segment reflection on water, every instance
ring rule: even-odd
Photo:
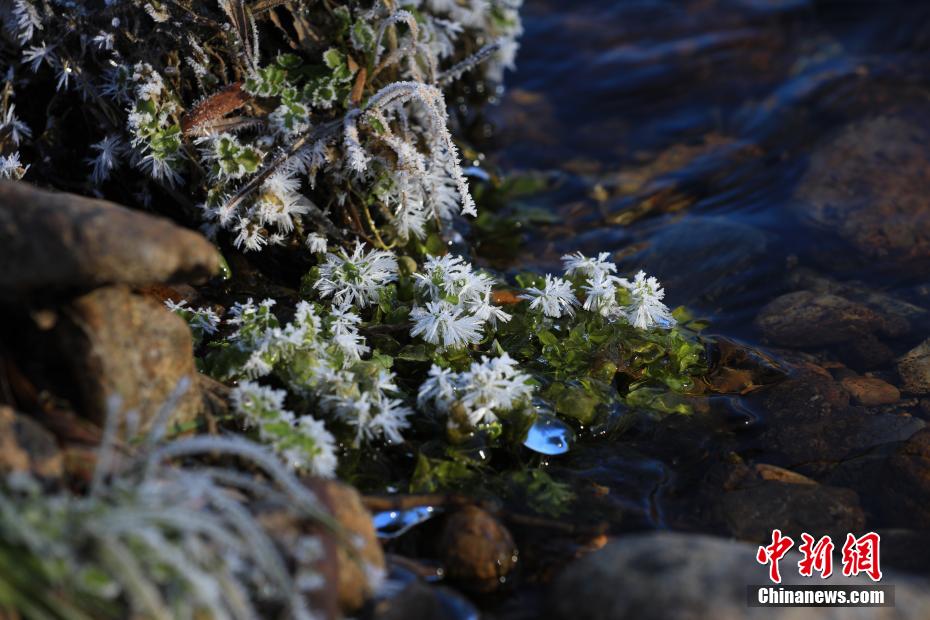
[[[880,493],[882,461],[930,418],[930,370],[905,371],[896,360],[930,335],[930,7],[924,3],[775,0],[584,1],[529,1],[523,14],[526,28],[518,63],[500,106],[489,112],[496,131],[487,152],[495,166],[546,178],[546,190],[520,198],[521,208],[538,208],[557,217],[531,228],[519,253],[491,263],[504,270],[531,265],[555,271],[563,253],[610,251],[627,274],[642,268],[663,280],[670,305],[685,304],[711,320],[711,334],[729,338],[706,391],[727,396],[702,399],[695,419],[638,423],[612,445],[578,448],[549,460],[582,485],[591,480],[608,492],[612,506],[604,515],[634,514],[633,526],[669,526],[734,532],[733,520],[751,518],[731,493],[755,484],[754,503],[782,502],[784,476],[801,475],[856,491],[869,525],[920,526],[891,518],[900,502]]]

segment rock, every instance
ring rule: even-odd
[[[180,227],[165,219],[130,210],[109,202],[81,197],[73,194],[47,192],[23,183],[0,183],[0,289],[0,299],[19,301],[25,296],[45,296],[59,292],[88,290],[103,285],[120,283],[134,285],[202,279],[216,273],[220,266],[220,258],[213,246],[199,234]]]
[[[61,478],[63,471],[63,459],[55,438],[33,419],[17,412],[7,406],[0,405],[0,475],[5,476],[14,472],[27,473],[42,479],[51,480]]]
[[[881,478],[882,482],[879,488],[882,511],[885,519],[891,526],[924,529],[930,529],[930,429],[923,429],[901,444],[886,462]]]
[[[879,315],[866,306],[832,294],[819,294],[808,291],[796,291],[778,297],[761,309],[755,323],[767,340],[780,345],[800,348],[815,347],[846,342],[878,330],[884,323]]]
[[[448,576],[477,591],[489,591],[497,588],[515,566],[517,561],[517,550],[511,534],[497,519],[485,511],[474,506],[466,506],[446,519],[440,539],[440,554]]]
[[[930,394],[930,340],[929,338],[900,358],[897,364],[897,369],[903,383],[904,391],[917,394]]]
[[[344,544],[338,543],[332,545],[336,552],[337,587],[339,607],[348,614],[358,609],[374,594],[377,583],[373,583],[371,576],[385,574],[385,558],[374,528],[371,515],[364,506],[358,492],[352,487],[333,480],[314,479],[306,481],[307,486],[319,497],[345,532],[349,540],[357,546],[351,554]]]
[[[796,472],[787,469],[772,465],[760,463],[755,465],[754,469],[756,474],[763,480],[773,481],[791,484],[815,485],[816,481]]]
[[[757,484],[725,493],[721,501],[721,509],[730,533],[736,538],[752,542],[762,543],[770,541],[772,529],[779,528],[787,535],[798,538],[802,532],[816,532],[818,536],[830,534],[835,540],[843,540],[847,532],[861,532],[865,523],[865,516],[860,506],[857,494],[853,490],[819,485],[785,483],[776,481],[763,481]]]
[[[877,406],[895,403],[900,400],[900,392],[896,387],[880,379],[872,377],[862,376],[858,377],[846,377],[841,380],[841,385],[850,393],[855,403],[867,406]]]
[[[873,334],[869,333],[855,338],[838,346],[835,351],[837,355],[849,365],[863,371],[888,366],[895,358],[895,353],[889,346],[880,340]]]
[[[440,586],[431,586],[415,580],[396,595],[377,604],[373,613],[373,620],[470,620],[479,618],[479,612],[470,602],[452,589]]]
[[[905,440],[926,425],[921,420],[912,416],[889,413],[874,413],[862,407],[850,406],[850,393],[830,377],[795,367],[795,376],[756,393],[753,406],[758,408],[766,426],[759,438],[759,445],[766,447],[766,453],[759,457],[818,479],[844,460],[858,456],[881,445]]]
[[[97,289],[72,301],[61,309],[62,319],[56,329],[61,359],[70,370],[80,404],[78,408],[83,415],[101,426],[107,415],[108,400],[119,396],[122,412],[137,411],[139,421],[138,431],[145,431],[182,381],[190,382],[188,389],[171,404],[170,424],[181,424],[193,420],[204,405],[197,382],[189,328],[184,321],[161,305],[132,293],[124,285]]]
[[[902,116],[885,116],[849,124],[834,138],[814,152],[807,170],[796,191],[797,209],[817,225],[833,230],[868,258],[887,258],[894,261],[930,258],[930,133],[921,124]]]
[[[895,607],[875,608],[760,608],[747,606],[747,586],[768,583],[767,569],[755,560],[758,546],[709,536],[667,532],[653,532],[622,537],[567,567],[552,584],[545,606],[553,620],[683,620],[849,620],[915,620],[928,617],[930,604],[922,581],[884,569],[883,583],[895,584]],[[797,571],[798,554],[792,551],[780,562],[782,583],[788,585],[863,585],[873,583],[865,576],[847,578],[834,568],[834,574],[826,579],[801,577]]]

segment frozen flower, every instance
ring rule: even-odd
[[[335,476],[338,459],[336,453],[336,443],[334,437],[325,427],[323,422],[305,414],[297,419],[295,430],[301,437],[312,440],[313,447],[308,451],[302,451],[297,448],[284,449],[283,454],[287,460],[300,469],[306,469],[318,476],[330,478]],[[306,445],[306,441],[302,443]]]
[[[179,315],[187,321],[190,326],[192,331],[198,338],[204,335],[214,335],[218,330],[220,320],[215,311],[207,307],[194,308],[189,306],[186,300],[175,302],[169,299],[165,301],[165,305],[172,311]]]
[[[291,468],[310,472],[323,477],[334,477],[337,463],[334,437],[328,432],[323,423],[309,416],[297,416],[283,406],[287,392],[243,380],[231,393],[231,399],[237,413],[243,417],[246,428],[256,428],[262,439],[270,444],[273,448]]]
[[[248,251],[257,251],[267,244],[267,239],[264,229],[259,225],[244,217],[240,217],[235,229],[237,235],[233,242],[236,248],[244,248]]]
[[[255,207],[260,223],[264,225],[272,224],[278,227],[281,232],[288,233],[294,229],[294,217],[307,213],[308,208],[297,191],[300,186],[300,181],[290,173],[278,171],[267,179],[263,185],[257,201]]]
[[[22,55],[23,62],[29,63],[31,69],[35,74],[43,63],[53,68],[58,62],[57,57],[53,51],[56,45],[48,45],[41,41],[38,45],[31,46],[24,51]]]
[[[661,301],[665,294],[663,289],[655,277],[647,277],[644,271],[638,271],[632,283],[625,280],[619,282],[630,291],[631,303],[625,310],[626,317],[632,325],[639,329],[647,329],[653,326],[668,328],[674,326],[676,322],[666,305]]]
[[[101,31],[93,37],[92,41],[99,50],[112,50],[114,45],[114,34]]]
[[[403,438],[401,431],[409,427],[408,417],[413,413],[411,409],[403,404],[403,402],[397,399],[383,397],[378,400],[375,414],[369,421],[369,431],[378,434],[391,443],[403,443]]]
[[[614,317],[621,311],[616,299],[616,284],[619,280],[615,277],[596,270],[582,287],[586,295],[583,307],[587,311],[596,312],[605,317]]]
[[[459,308],[444,300],[433,302],[428,302],[425,307],[414,307],[410,315],[415,324],[411,330],[411,336],[422,336],[427,342],[438,345],[444,348],[454,348],[479,342],[481,338],[482,321],[476,317],[466,314],[463,309]]]
[[[36,30],[43,30],[42,20],[37,10],[31,3],[26,0],[13,0],[11,13],[12,19],[10,25],[17,35],[20,43],[26,43],[32,38]]]
[[[473,425],[497,420],[497,415],[521,406],[530,400],[534,389],[529,376],[519,370],[516,361],[505,353],[499,357],[489,358],[483,355],[480,361],[472,363],[467,371],[457,373],[434,366],[430,369],[429,378],[420,387],[417,403],[420,408],[431,402],[439,412],[448,414],[457,402],[463,409]]]
[[[597,258],[593,258],[587,257],[580,252],[575,252],[577,253],[564,255],[562,260],[566,276],[581,275],[589,277],[593,277],[598,274],[606,276],[617,271],[616,263],[609,261],[609,253],[605,252],[601,252]]]
[[[14,152],[7,156],[0,155],[0,179],[6,179],[19,180],[24,176],[29,166],[23,166],[20,161],[20,156],[18,152]]]
[[[104,138],[90,147],[97,151],[97,155],[86,160],[93,168],[91,176],[93,182],[98,185],[109,178],[111,171],[118,165],[119,157],[124,147],[120,138],[116,135],[109,135]]]
[[[305,243],[310,252],[317,254],[321,254],[327,252],[327,240],[325,236],[317,233],[311,233],[307,235]]]
[[[417,404],[422,408],[428,401],[433,401],[439,409],[445,411],[457,398],[456,386],[457,374],[450,369],[440,367],[434,364],[429,371],[428,379],[422,383],[418,391]]]
[[[16,116],[15,111],[15,104],[10,104],[2,118],[2,122],[0,122],[0,134],[7,130],[14,145],[18,146],[23,138],[29,139],[32,135],[31,129]]]
[[[379,298],[381,288],[397,279],[397,261],[391,253],[380,250],[365,251],[364,246],[357,241],[353,252],[349,255],[344,249],[340,249],[339,254],[327,253],[325,262],[319,267],[321,277],[313,284],[323,297],[332,297],[335,305],[347,304],[365,307]]]
[[[534,309],[540,309],[547,317],[559,318],[565,315],[570,316],[574,315],[574,309],[579,303],[573,291],[570,283],[560,278],[546,275],[544,289],[532,287],[528,288],[522,298],[530,301],[529,308]]]

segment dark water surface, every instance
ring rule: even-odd
[[[930,3],[680,0],[673,1],[529,0],[523,14],[526,33],[502,103],[490,113],[496,129],[488,157],[499,169],[546,177],[546,190],[522,197],[511,209],[540,210],[557,218],[531,227],[519,252],[494,266],[511,270],[528,265],[557,272],[562,253],[610,251],[625,274],[643,268],[664,282],[670,307],[684,304],[712,322],[708,334],[719,341],[710,348],[719,383],[724,374],[735,382],[728,390],[717,385],[696,401],[700,413],[687,420],[667,419],[614,440],[592,442],[548,462],[581,489],[593,484],[608,491],[597,512],[611,521],[613,532],[652,527],[714,532],[752,540],[771,525],[759,513],[788,506],[800,525],[840,531],[853,525],[921,529],[927,522],[897,518],[901,499],[886,492],[886,456],[924,424],[930,402],[903,383],[894,360],[930,336],[926,317],[930,295]],[[874,406],[852,399],[842,380],[869,375],[899,388],[901,397]],[[781,467],[842,491],[802,497],[770,473],[760,477],[758,464]],[[774,298],[805,290],[807,302],[768,312],[783,323],[765,330],[756,319]],[[826,295],[853,305],[817,313],[806,311]],[[804,505],[829,516],[805,521]],[[743,494],[746,475],[763,485]]]

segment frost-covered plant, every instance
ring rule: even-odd
[[[34,131],[46,140],[59,132],[46,132],[41,124],[55,121],[34,114],[27,123],[17,117],[11,102],[14,91],[28,87],[36,110],[48,107],[39,98],[56,99],[56,114],[80,113],[100,124],[86,130],[87,191],[108,193],[115,168],[122,167],[119,183],[124,203],[129,197],[148,207],[154,195],[182,200],[189,211],[199,207],[207,234],[247,252],[289,244],[319,252],[320,239],[338,237],[342,227],[382,249],[415,241],[450,224],[458,214],[475,215],[476,210],[448,124],[444,91],[467,73],[488,92],[498,88],[504,68],[512,67],[520,25],[517,2],[505,0],[460,3],[413,0],[251,5],[240,0],[159,2],[144,0],[60,6],[35,0],[1,0],[3,57],[14,59],[7,72],[0,140],[8,132],[7,146],[0,142],[0,175],[19,179],[30,169],[17,147],[30,142]]]
[[[247,505],[250,498],[260,498],[267,506],[332,526],[318,499],[261,447],[243,439],[201,436],[163,442],[164,415],[132,455],[116,450],[113,440],[117,417],[115,406],[111,411],[90,489],[85,496],[64,491],[45,496],[38,482],[27,474],[11,474],[0,486],[0,603],[7,612],[15,610],[27,618],[189,618],[198,617],[246,619],[283,613],[292,618],[316,618],[307,597],[324,583],[315,566],[324,559],[323,547],[314,535],[299,534],[292,549],[283,549]],[[233,457],[262,470],[262,476],[226,467],[193,465],[189,458],[206,455]],[[297,548],[315,553],[293,553]],[[175,464],[182,456],[188,464]]]

